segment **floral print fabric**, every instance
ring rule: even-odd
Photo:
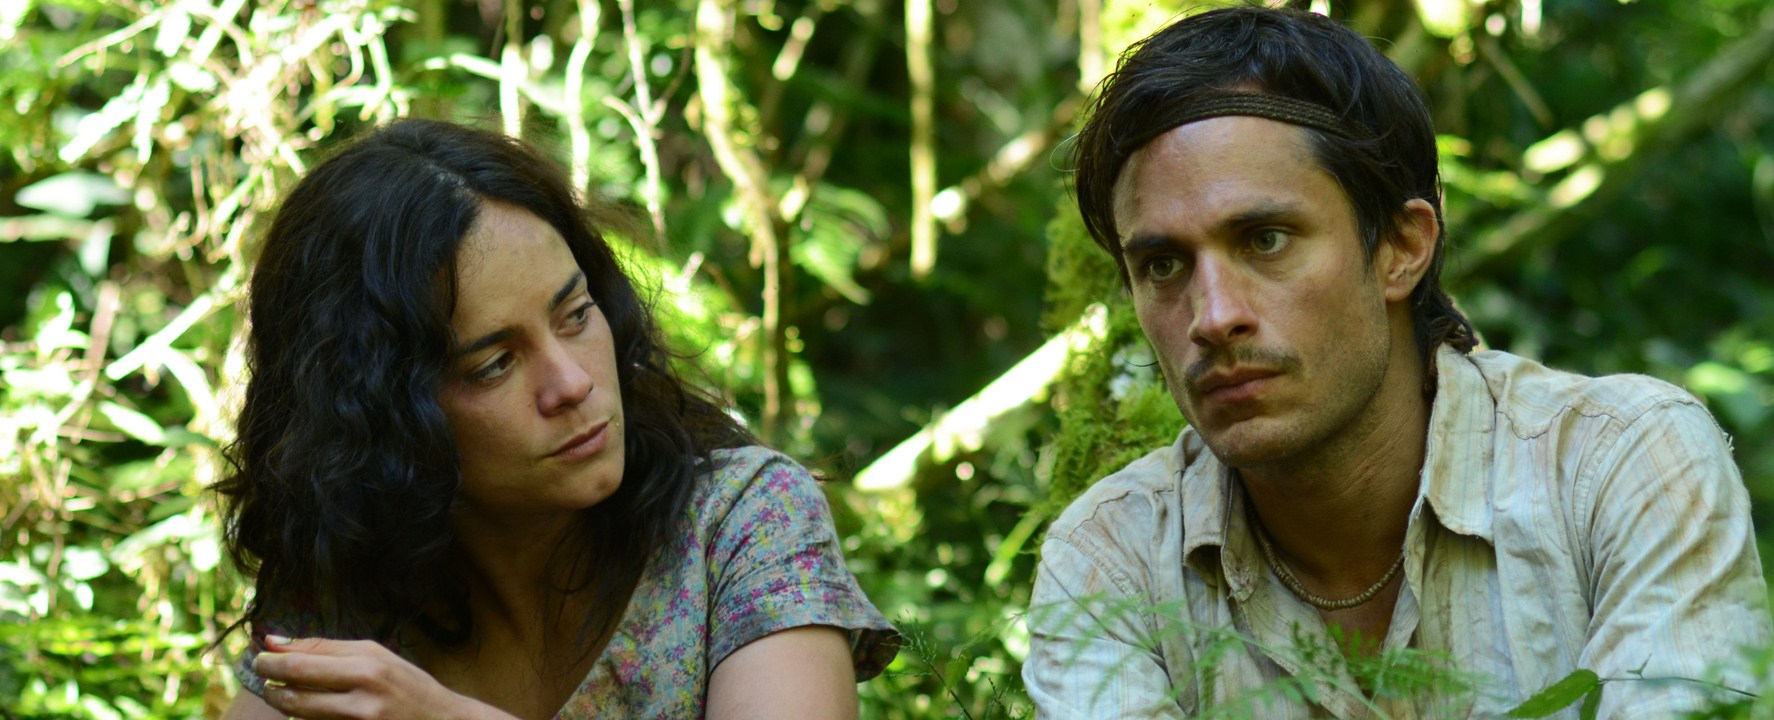
[[[699,478],[676,541],[656,556],[634,591],[624,619],[584,680],[555,717],[560,720],[588,718],[700,718],[710,671],[736,649],[773,632],[808,625],[830,625],[847,632],[859,682],[877,675],[896,654],[900,640],[890,624],[868,601],[845,566],[826,500],[808,470],[784,456],[760,446],[712,452],[713,471]],[[256,646],[241,656],[234,669],[246,688],[261,694],[263,682],[250,670]],[[297,618],[273,624],[285,634],[299,637],[315,625],[312,618]]]

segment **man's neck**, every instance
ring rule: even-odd
[[[1312,452],[1267,465],[1239,468],[1235,471],[1281,559],[1314,591],[1331,598],[1360,594],[1382,576],[1399,557],[1411,509],[1417,497],[1430,416],[1430,400],[1421,393],[1423,371],[1414,356],[1390,366],[1399,376],[1387,378],[1359,422]]]

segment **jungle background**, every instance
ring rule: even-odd
[[[903,628],[909,643],[886,675],[861,686],[865,718],[1014,717],[1029,713],[1018,672],[1028,644],[1020,624],[1045,523],[1095,477],[1174,437],[1182,422],[1157,380],[1109,259],[1087,241],[1066,190],[1067,143],[1085,99],[1121,49],[1177,15],[1216,3],[1132,0],[0,0],[0,682],[0,717],[215,717],[236,688],[225,667],[239,634],[208,650],[248,600],[248,586],[222,557],[211,498],[242,375],[240,307],[259,229],[298,175],[355,131],[401,116],[439,117],[501,129],[547,146],[583,188],[627,203],[652,231],[625,243],[634,270],[654,291],[676,343],[766,439],[822,469],[851,567],[877,605]],[[1588,374],[1641,371],[1682,385],[1703,398],[1730,434],[1765,536],[1774,524],[1774,71],[1774,10],[1761,0],[1319,0],[1296,4],[1340,18],[1374,40],[1424,86],[1441,136],[1451,246],[1447,282],[1489,344]]]

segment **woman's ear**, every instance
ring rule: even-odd
[[[1408,299],[1428,270],[1440,235],[1440,224],[1434,208],[1426,200],[1418,198],[1407,201],[1399,210],[1394,231],[1376,248],[1375,269],[1387,302],[1398,302]]]

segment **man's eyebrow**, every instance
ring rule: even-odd
[[[1173,244],[1171,237],[1165,235],[1153,233],[1142,233],[1129,237],[1123,244],[1121,250],[1124,255],[1137,255],[1157,249],[1169,246]]]
[[[1222,220],[1215,229],[1222,232],[1245,227],[1290,219],[1298,214],[1300,206],[1296,203],[1279,201],[1264,201]]]
[[[1300,210],[1297,203],[1278,201],[1262,201],[1221,220],[1213,226],[1212,233],[1225,234],[1247,227],[1288,220],[1296,216]],[[1175,239],[1167,235],[1156,233],[1139,233],[1129,237],[1122,245],[1122,254],[1137,254],[1169,246],[1175,244]]]
[[[471,342],[458,348],[451,353],[453,358],[458,358],[475,352],[508,339],[517,333],[516,328],[507,326],[482,336]],[[566,299],[574,294],[586,282],[583,272],[577,272],[554,294],[549,306],[550,312],[556,310]]]

